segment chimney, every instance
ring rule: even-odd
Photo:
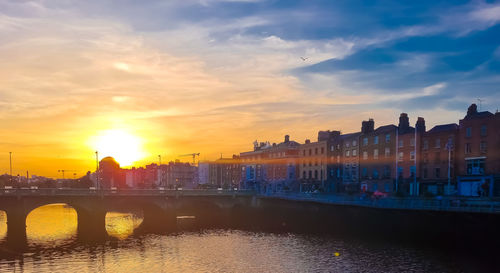
[[[399,119],[399,123],[398,127],[399,129],[399,133],[403,133],[403,134],[409,131],[409,121],[408,114],[406,113],[401,113]]]
[[[415,126],[418,133],[424,133],[426,130],[425,119],[422,117],[418,117],[417,121]]]
[[[288,139],[290,139],[289,135],[285,135],[284,140],[285,143],[287,143],[291,140]]]
[[[306,139],[305,142],[305,144],[310,144],[310,140],[308,139]]]
[[[467,116],[465,117],[468,117],[474,115],[478,113],[477,109],[477,105],[474,103],[470,105],[467,112]]]
[[[324,141],[328,140],[330,133],[329,129],[328,131],[318,131],[318,141]]]
[[[361,132],[364,134],[369,133],[374,131],[374,120],[370,118],[368,121],[362,121],[362,125]]]

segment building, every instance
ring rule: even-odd
[[[421,187],[421,194],[426,194],[439,195],[452,193],[452,189],[456,187],[456,168],[455,147],[460,144],[457,142],[459,125],[453,123],[451,124],[437,125],[423,134],[420,147],[421,155],[419,160],[421,167],[420,179]]]
[[[200,161],[198,164],[198,184],[201,185],[209,185],[210,183],[210,165],[213,164],[212,162],[208,161]]]
[[[331,131],[318,131],[318,140],[327,142],[326,156],[327,158],[326,181],[325,192],[339,192],[341,187],[342,177],[341,175],[342,165],[340,160],[341,156],[341,131]]]
[[[333,192],[337,193],[345,191],[344,190],[342,183],[343,166],[341,161],[342,157],[342,149],[343,143],[340,131],[325,131],[328,133],[327,146],[327,157],[328,161],[327,168],[327,192]]]
[[[423,118],[419,117],[416,123],[416,128],[409,125],[409,119],[407,113],[401,113],[399,118],[398,131],[397,129],[396,142],[396,176],[395,191],[398,192],[413,195],[419,195],[420,190],[419,185],[419,180],[418,176],[420,169],[418,163],[420,150],[419,146],[421,142],[421,137],[425,130],[425,122]]]
[[[326,186],[328,158],[327,155],[327,141],[323,140],[315,142],[311,142],[308,138],[304,144],[300,145],[299,150],[300,161],[299,165],[300,191],[326,190]]]
[[[488,111],[478,112],[476,104],[472,104],[468,109],[467,114],[464,118],[459,121],[458,141],[459,143],[456,148],[456,163],[458,171],[458,194],[466,196],[500,196],[500,114],[498,111],[494,114]]]
[[[396,136],[398,127],[393,124],[381,126],[374,130],[374,121],[371,119],[362,123],[362,128],[360,136],[360,157],[359,161],[360,175],[360,186],[362,191],[366,191],[373,192],[377,191],[389,193],[394,191],[396,157],[395,156]]]
[[[342,159],[341,157],[342,165],[342,184],[345,191],[351,193],[355,192],[359,192],[360,188],[359,179],[359,147],[358,147],[360,132],[341,135]]]
[[[292,190],[298,187],[297,181],[298,177],[298,169],[299,149],[300,143],[293,141],[291,141],[289,135],[285,135],[284,141],[278,144],[274,143],[268,148],[268,158],[263,165],[263,170],[265,185],[265,192],[279,192],[285,190]]]
[[[170,162],[166,165],[164,173],[164,178],[161,180],[164,181],[164,186],[171,189],[174,188],[193,188],[197,186],[196,181],[196,175],[197,171],[196,166],[193,166],[189,163],[185,163],[177,160],[174,162]]]
[[[260,142],[255,141],[253,151],[244,152],[240,153],[241,171],[241,179],[242,187],[246,189],[252,189],[260,192],[264,190],[265,181],[264,168],[265,163],[269,157],[269,149],[271,146],[269,142]]]
[[[121,169],[119,163],[115,161],[115,159],[111,157],[104,157],[99,163],[99,180],[98,187],[103,189],[118,188],[127,188],[125,177],[125,170]]]
[[[240,166],[240,159],[238,155],[234,155],[230,158],[220,158],[216,160],[212,163],[213,167],[212,172],[212,179],[211,184],[215,185],[219,188],[231,189],[236,188],[240,188],[241,175]]]

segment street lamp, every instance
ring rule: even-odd
[[[12,185],[12,152],[9,152],[10,166],[10,182]]]
[[[98,151],[95,152],[96,156],[96,183],[97,189],[100,189],[99,176],[99,166],[98,155]]]

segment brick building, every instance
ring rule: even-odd
[[[456,164],[454,147],[460,144],[457,142],[458,132],[458,125],[454,123],[451,124],[437,125],[423,134],[420,147],[421,155],[419,160],[421,167],[420,177],[421,189],[421,193],[440,194],[450,193],[453,190],[447,189],[448,181],[451,187],[456,187]]]
[[[328,158],[327,157],[327,141],[323,140],[315,142],[310,142],[310,140],[306,140],[304,144],[300,145],[299,150],[300,161],[299,166],[299,176],[301,185],[300,187],[302,191],[309,191],[319,189],[326,189],[326,175]]]
[[[458,171],[458,194],[469,196],[500,196],[500,112],[494,114],[488,111],[478,112],[476,104],[472,104],[468,109],[467,114],[464,118],[459,121],[459,128],[458,137],[459,143],[456,150],[456,163]]]

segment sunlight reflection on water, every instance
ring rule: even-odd
[[[7,221],[6,214],[5,212],[0,210],[0,241],[4,239],[7,233]]]
[[[77,213],[73,208],[64,204],[50,204],[37,208],[29,213],[26,219],[26,232],[29,243],[36,244],[44,244],[49,242],[52,244],[60,244],[76,236],[77,230]]]
[[[133,234],[134,230],[142,223],[143,219],[135,213],[129,212],[108,212],[106,215],[106,229],[109,235],[117,238],[122,240],[128,237]]]

